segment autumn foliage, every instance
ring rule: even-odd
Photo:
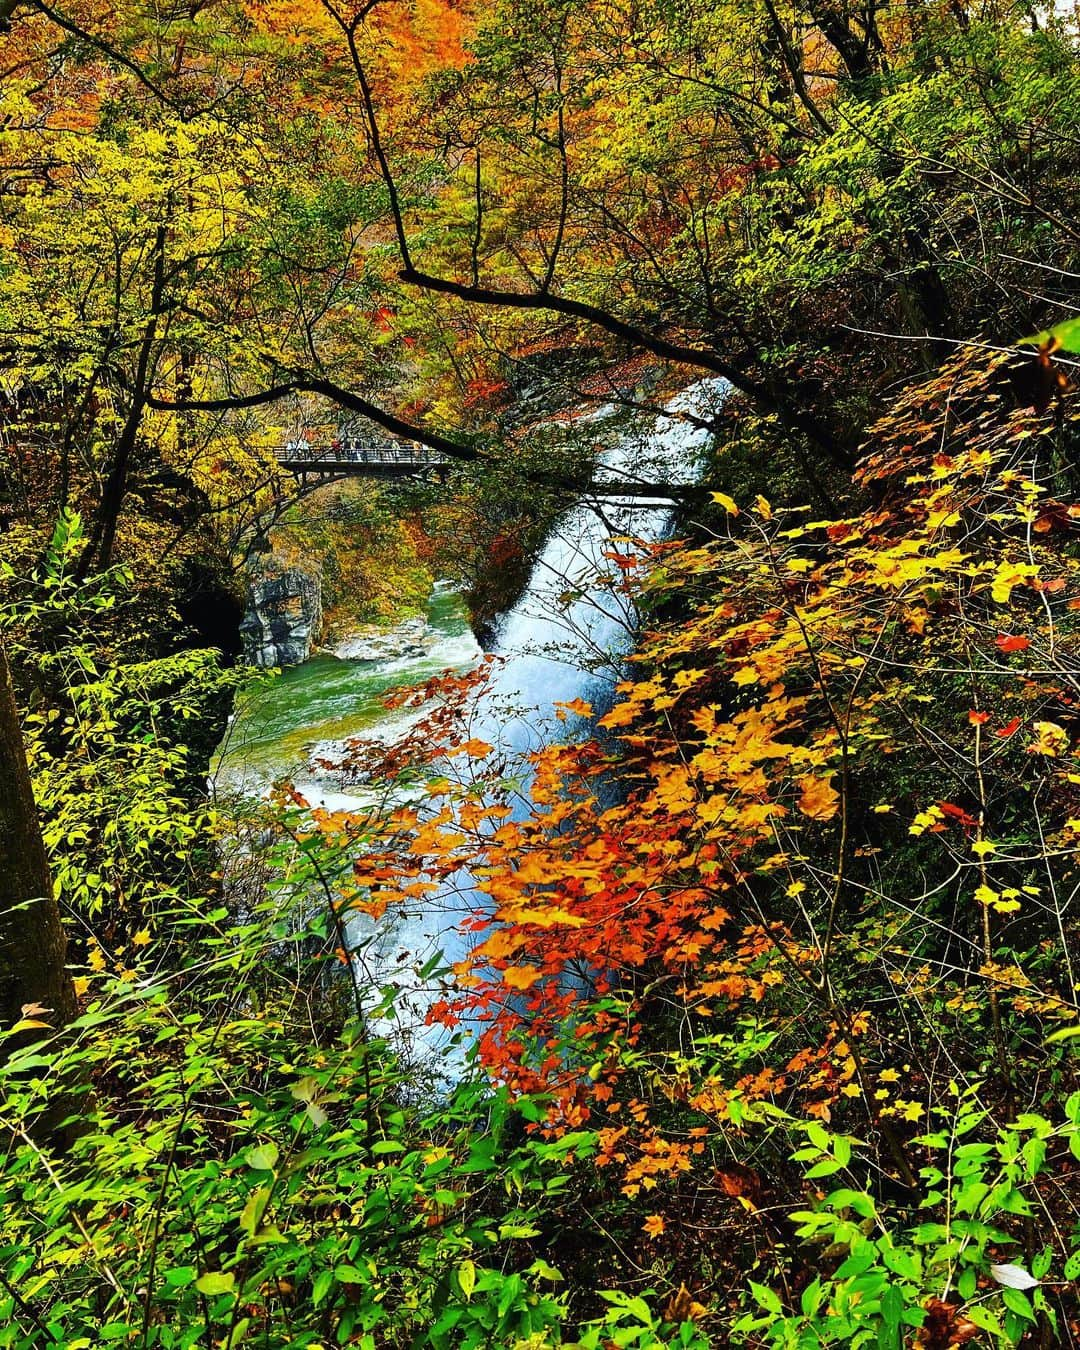
[[[76,1016],[4,993],[22,1019],[0,1033],[0,1350],[271,1348],[522,1350],[1046,1348],[1080,1344],[1077,848],[1080,844],[1080,489],[1077,426],[1080,63],[1074,15],[1045,3],[855,5],[836,0],[238,0],[0,0],[0,633],[12,672],[42,834],[66,928]],[[325,564],[331,622],[418,610],[433,576],[453,576],[481,633],[514,600],[554,518],[594,494],[611,529],[596,587],[632,619],[634,647],[609,688],[539,711],[544,748],[516,750],[493,656],[398,695],[402,737],[310,752],[350,798],[317,808],[285,781],[236,801],[207,789],[212,752],[249,677],[234,660],[246,567],[269,547],[291,568]],[[605,480],[599,422],[656,418],[672,393],[701,378],[726,381],[724,404],[695,419],[708,447],[674,486],[677,529],[660,544],[633,539]],[[292,505],[310,486],[274,454],[295,430],[369,428],[434,449],[437,474]],[[454,962],[404,946],[379,964],[415,916],[453,916]],[[565,621],[589,588],[577,575],[559,603]]]
[[[435,1016],[475,1032],[481,1060],[495,1080],[548,1102],[543,1131],[596,1130],[596,1163],[626,1197],[649,1205],[651,1237],[673,1236],[710,1194],[727,1216],[718,1226],[750,1243],[763,1182],[741,1159],[746,1120],[760,1102],[871,1140],[883,1175],[909,1186],[922,1157],[916,1143],[939,1111],[942,1053],[954,1084],[975,1083],[994,1118],[1008,1125],[1049,1038],[1069,1036],[1078,1016],[1069,957],[1077,795],[1074,659],[1080,592],[1070,539],[1078,509],[1062,496],[1061,448],[1075,413],[1018,406],[1003,392],[1008,358],[975,353],[950,360],[932,380],[910,388],[873,432],[859,472],[868,504],[843,520],[808,520],[809,512],[724,500],[715,539],[658,548],[646,573],[613,567],[610,586],[634,589],[647,611],[688,615],[652,625],[613,704],[597,718],[602,739],[548,748],[529,761],[527,810],[499,748],[466,734],[467,716],[452,697],[413,744],[434,775],[425,804],[394,810],[381,826],[387,851],[364,850],[354,876],[374,910],[464,886],[479,942]]]

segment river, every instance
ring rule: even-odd
[[[559,517],[534,564],[528,584],[516,604],[495,624],[492,650],[500,659],[475,711],[474,733],[519,758],[547,743],[588,735],[591,719],[557,717],[554,704],[582,699],[599,715],[607,706],[638,627],[632,600],[613,583],[622,572],[610,555],[626,556],[670,535],[675,514],[670,500],[608,499],[598,503],[578,502]],[[367,805],[359,788],[346,791],[312,765],[313,757],[333,758],[335,747],[355,736],[391,741],[409,724],[409,712],[388,712],[382,700],[396,689],[421,682],[445,669],[467,671],[482,658],[462,603],[449,586],[440,583],[431,597],[422,637],[411,628],[388,642],[389,655],[366,652],[367,660],[320,655],[262,684],[238,711],[218,755],[216,784],[250,797],[264,796],[273,781],[288,777],[310,804],[343,811]],[[396,1019],[399,1031],[421,1053],[446,1055],[445,1032],[424,1026],[424,1012],[436,996],[438,951],[451,963],[464,956],[466,940],[458,926],[477,898],[465,880],[413,912],[386,916],[379,926],[358,924],[351,937],[363,947],[362,961],[373,982],[398,989]],[[722,402],[728,388],[722,380],[704,380],[675,395],[661,415],[629,415],[609,405],[585,413],[574,422],[595,437],[604,478],[633,477],[650,482],[690,482],[696,480],[709,429],[680,415],[704,418]]]

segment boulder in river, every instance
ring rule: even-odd
[[[421,658],[426,655],[433,640],[429,633],[427,620],[422,616],[407,618],[389,629],[368,625],[358,629],[333,647],[332,654],[343,660],[362,661],[380,661]]]

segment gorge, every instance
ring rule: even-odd
[[[592,735],[596,720],[608,707],[641,623],[634,601],[623,583],[629,559],[647,557],[649,546],[666,538],[675,522],[675,506],[661,497],[577,501],[559,516],[535,559],[523,594],[493,625],[489,649],[497,660],[472,709],[472,733],[493,744],[506,763],[526,772],[528,756],[548,744]],[[406,619],[381,637],[339,642],[336,655],[318,653],[262,686],[241,707],[219,751],[214,781],[217,789],[264,794],[273,782],[287,777],[310,806],[334,811],[369,810],[380,795],[346,783],[326,765],[345,754],[349,742],[366,739],[388,744],[406,731],[413,717],[406,711],[386,711],[385,698],[448,669],[463,673],[483,657],[461,603],[449,586],[439,583],[430,597],[425,621]],[[460,922],[485,904],[466,875],[427,902],[374,923],[353,920],[367,979],[377,985],[392,982],[400,990],[396,1018],[431,1056],[447,1038],[440,1029],[425,1026],[427,1012],[442,989],[429,975],[460,960],[468,947]],[[579,433],[584,423],[597,446],[597,463],[612,480],[691,483],[700,472],[701,458],[710,441],[709,427],[728,392],[724,380],[707,378],[670,397],[659,413],[629,413],[611,404],[573,410],[572,421]],[[569,713],[558,705],[589,706],[588,715]]]

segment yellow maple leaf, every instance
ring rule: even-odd
[[[555,704],[556,707],[583,718],[591,717],[593,710],[591,704],[579,698],[567,701],[560,701]]]
[[[1033,729],[1037,739],[1027,747],[1029,753],[1041,754],[1050,757],[1057,757],[1067,749],[1069,744],[1069,735],[1063,728],[1054,722],[1046,721],[1035,722]]]
[[[832,785],[831,777],[804,776],[795,780],[800,792],[798,806],[800,811],[812,819],[822,821],[830,820],[837,812],[840,801],[840,795]]]
[[[527,990],[541,978],[541,971],[533,966],[512,966],[506,968],[502,973],[503,982],[512,988],[520,990]]]
[[[483,943],[483,954],[494,959],[502,959],[512,955],[518,951],[524,940],[524,935],[511,927],[497,929]]]
[[[737,516],[739,513],[739,508],[732,497],[722,492],[713,492],[711,495],[713,501],[722,506],[730,515]]]
[[[473,758],[483,758],[490,754],[494,746],[478,738],[473,738],[464,742],[457,749]]]

